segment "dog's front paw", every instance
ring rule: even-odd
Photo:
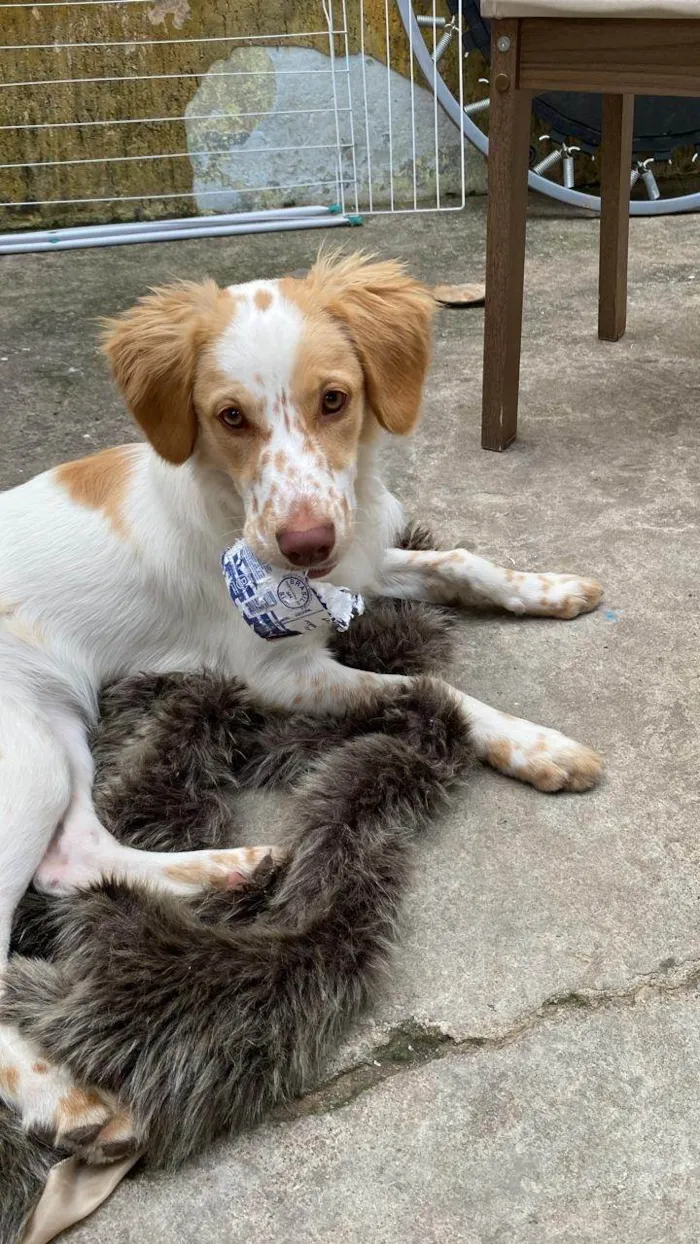
[[[545,733],[555,737],[551,739],[544,738],[540,741],[542,750],[529,756],[519,776],[539,790],[548,793],[562,791],[582,792],[590,789],[599,781],[603,766],[600,756],[592,749],[567,738],[553,730]]]
[[[564,619],[568,620],[595,609],[602,599],[604,592],[603,587],[596,580],[568,574],[549,573],[541,574],[506,571],[498,602],[510,612],[517,614]]]
[[[581,792],[594,787],[602,772],[602,761],[596,752],[557,731],[512,717],[508,722],[507,735],[486,743],[483,757],[491,766],[508,775],[525,782],[544,792],[570,791]]]
[[[583,578],[572,575],[546,574],[538,576],[541,589],[539,605],[544,616],[549,616],[568,620],[595,609],[602,599],[604,592],[602,585],[593,579]]]

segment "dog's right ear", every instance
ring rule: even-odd
[[[210,279],[203,282],[182,282],[162,287],[141,298],[131,309],[103,323],[102,347],[133,415],[157,453],[172,464],[183,464],[193,451],[198,428],[193,399],[194,374],[198,352],[213,329],[212,321],[221,315],[223,298],[230,304],[229,296]]]

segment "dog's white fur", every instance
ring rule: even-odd
[[[13,911],[30,882],[49,893],[65,893],[108,876],[142,880],[185,894],[206,885],[231,886],[254,867],[264,850],[151,854],[121,847],[98,821],[91,802],[92,763],[86,737],[103,683],[134,672],[213,668],[246,681],[261,701],[290,709],[341,713],[347,704],[400,680],[341,667],[327,652],[320,632],[268,644],[248,628],[229,603],[219,564],[221,551],[243,533],[262,558],[284,564],[275,537],[282,528],[332,522],[336,533],[332,579],[362,592],[459,603],[477,596],[515,612],[570,617],[595,606],[601,595],[598,584],[571,576],[522,574],[500,569],[468,552],[414,553],[391,547],[403,521],[401,507],[382,485],[376,457],[382,429],[407,433],[416,422],[429,354],[430,295],[394,265],[354,260],[320,262],[304,281],[258,282],[221,291],[211,283],[158,290],[109,327],[106,349],[131,408],[150,441],[49,471],[0,496],[0,974],[7,949]],[[98,1159],[129,1132],[114,1104],[76,1088],[63,1068],[47,1067],[36,1050],[6,1026],[0,1026],[0,1092],[21,1111],[26,1126],[50,1129]],[[600,771],[596,754],[558,733],[509,716],[455,691],[482,759],[545,790],[588,788]],[[346,404],[339,417],[318,412],[328,390],[345,393]],[[223,426],[220,411],[243,410],[248,421],[242,430]]]

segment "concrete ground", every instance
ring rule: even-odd
[[[462,542],[511,567],[592,572],[605,581],[608,597],[598,612],[571,623],[478,615],[463,620],[454,681],[483,700],[565,731],[603,751],[608,771],[598,791],[582,796],[544,796],[483,769],[422,847],[390,989],[313,1096],[251,1134],[217,1148],[175,1175],[138,1175],[70,1239],[72,1244],[150,1244],[155,1238],[180,1244],[554,1244],[681,1244],[700,1235],[700,841],[698,608],[700,557],[700,279],[697,274],[700,221],[694,216],[632,221],[629,332],[617,346],[596,341],[597,223],[533,204],[529,228],[520,439],[502,456],[478,448],[483,311],[441,311],[424,425],[411,443],[393,445],[386,460],[389,479],[417,517],[430,521],[445,543]],[[129,424],[95,351],[93,318],[123,308],[151,283],[208,273],[226,283],[307,266],[320,243],[318,233],[301,233],[5,258],[0,324],[4,454],[0,482],[9,486],[56,462],[129,437]],[[485,224],[483,201],[458,214],[377,219],[341,242],[403,257],[429,282],[482,279]]]

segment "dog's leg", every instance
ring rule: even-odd
[[[594,751],[553,729],[537,725],[493,708],[450,686],[451,691],[468,724],[475,753],[483,761],[504,774],[528,783],[545,792],[564,790],[583,791],[595,785],[602,768],[601,760]],[[307,656],[296,670],[288,664],[256,671],[256,692],[277,708],[316,713],[340,714],[363,703],[372,696],[409,685],[413,680],[404,676],[375,674],[339,665],[327,651]]]
[[[136,881],[179,895],[193,895],[206,888],[231,889],[245,882],[267,856],[277,857],[276,848],[262,847],[176,852],[147,852],[120,844],[99,821],[92,802],[93,762],[87,740],[86,728],[79,718],[67,711],[53,710],[50,720],[69,758],[72,782],[71,799],[60,828],[37,867],[33,879],[37,889],[52,895],[69,894],[107,880]]]
[[[12,701],[8,694],[0,705],[0,1003],[2,996],[2,981],[7,962],[13,913],[69,803],[71,795],[71,780],[67,756],[50,726],[33,705]],[[13,1025],[0,1021],[0,1098],[20,1115],[24,1127],[92,1160],[109,1160],[124,1152],[120,1115],[115,1102],[78,1085],[67,1069],[48,1060],[34,1042],[19,1032]]]
[[[382,595],[456,605],[472,603],[476,600],[488,601],[512,613],[570,619],[595,608],[602,598],[604,590],[597,581],[568,574],[521,572],[496,566],[487,560],[462,549],[440,552],[392,549],[387,552],[382,569]]]

